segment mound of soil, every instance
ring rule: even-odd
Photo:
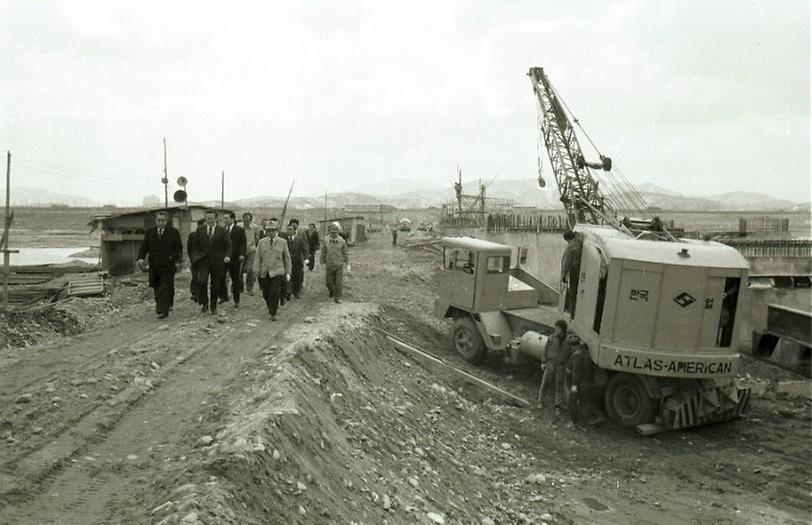
[[[376,328],[395,329],[386,311],[369,303],[343,307],[339,318],[297,326],[285,336],[285,340],[270,345],[236,390],[221,393],[223,402],[201,426],[201,436],[191,436],[187,468],[154,488],[154,520],[255,523],[348,523],[353,522],[472,523],[499,517],[498,522],[542,521],[552,519],[554,488],[584,474],[547,472],[552,484],[544,492],[523,481],[529,474],[538,473],[540,459],[514,449],[515,436],[505,435],[507,406],[472,401],[420,365],[393,350]],[[495,481],[510,472],[513,484]]]

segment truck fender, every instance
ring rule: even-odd
[[[472,317],[488,350],[494,351],[506,349],[510,345],[512,338],[512,332],[507,318],[500,311],[493,311],[491,312],[480,312]]]

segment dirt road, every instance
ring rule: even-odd
[[[432,253],[388,248],[386,235],[352,251],[353,267],[344,304],[329,304],[321,285],[322,273],[309,274],[305,296],[282,309],[280,322],[270,323],[258,297],[246,297],[239,311],[225,305],[225,319],[202,316],[183,291],[168,322],[155,320],[143,283],[128,303],[90,324],[92,330],[37,346],[7,350],[0,361],[0,523],[809,523],[812,504],[809,400],[769,391],[754,398],[752,414],[744,420],[646,438],[607,424],[599,428],[577,428],[552,413],[507,406],[437,370],[396,353],[375,329],[379,327],[431,350],[518,395],[533,399],[540,378],[536,368],[509,366],[494,358],[476,369],[455,358],[447,344],[447,324],[431,318],[436,262]],[[783,378],[787,375],[753,365],[750,374]]]

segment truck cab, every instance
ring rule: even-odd
[[[440,299],[435,308],[439,317],[446,317],[450,309],[456,309],[468,312],[494,311],[535,306],[538,302],[538,292],[532,287],[510,274],[511,250],[508,246],[469,237],[444,238],[442,242],[443,252],[443,277],[440,284]]]

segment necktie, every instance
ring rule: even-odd
[[[213,235],[213,228],[211,227],[209,227],[208,234],[208,235],[210,239]]]
[[[163,229],[159,229],[158,232],[159,238],[162,237],[163,231]]]

